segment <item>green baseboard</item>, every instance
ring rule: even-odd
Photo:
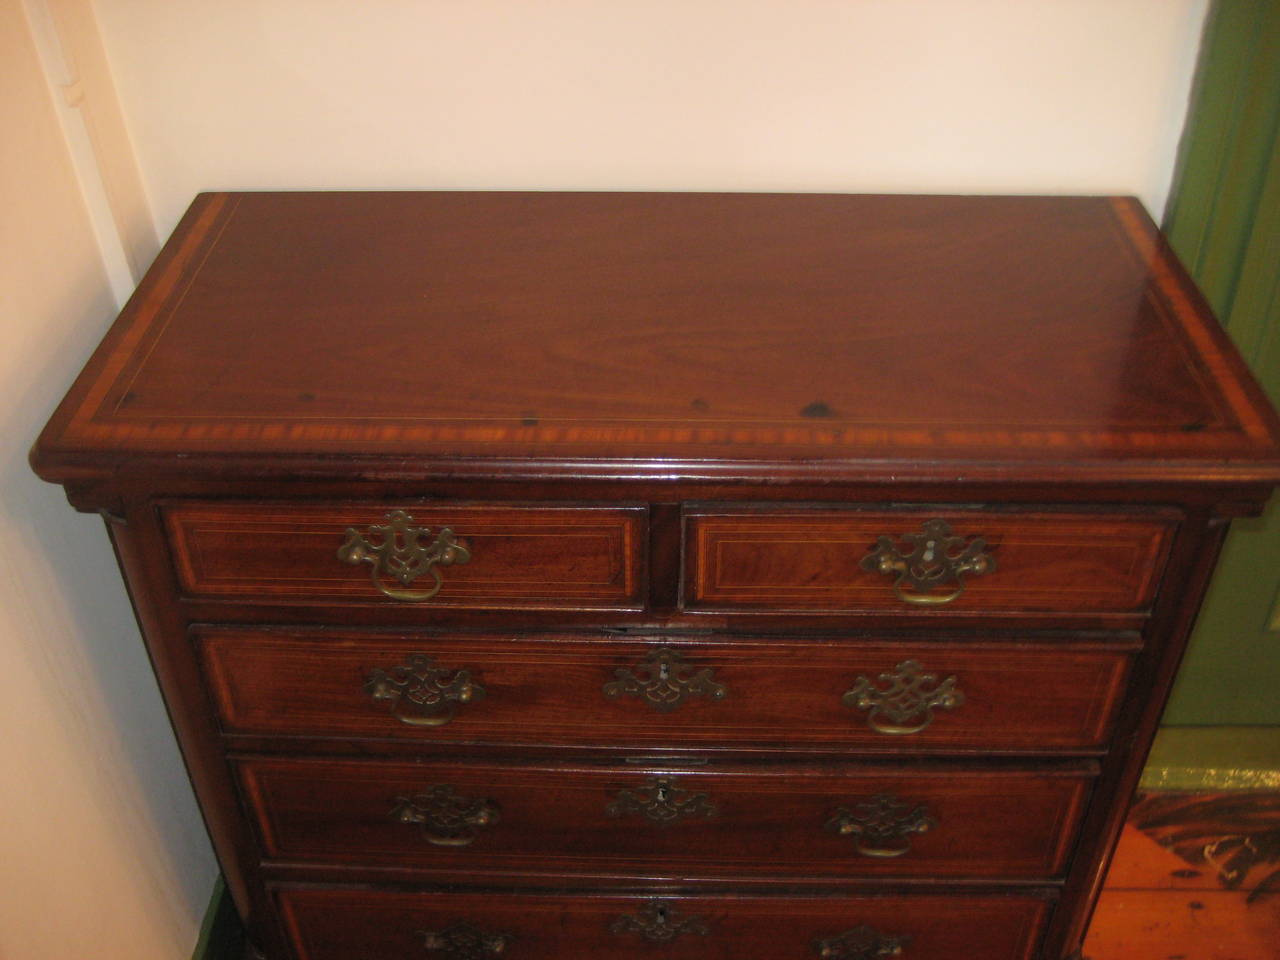
[[[192,960],[244,960],[244,939],[243,928],[223,879],[220,875],[215,884],[210,901],[205,913],[197,943],[192,955]]]
[[[1213,791],[1224,790],[1280,790],[1280,726],[1171,726],[1163,728],[1158,734],[1141,781],[1141,788],[1145,790]]]

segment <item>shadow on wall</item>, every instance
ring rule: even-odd
[[[41,885],[59,886],[43,892],[47,901],[77,896],[61,884],[99,889],[99,910],[132,901],[154,918],[156,930],[138,940],[181,938],[200,921],[216,871],[194,800],[101,520],[72,510],[59,487],[38,480],[27,463],[27,451],[114,309],[102,276],[66,280],[39,305],[50,322],[14,315],[4,379],[0,458],[0,532],[9,546],[0,562],[0,662],[13,695],[5,697],[21,726],[6,731],[10,739],[0,753],[28,790],[5,804],[6,829],[16,829],[18,855],[5,870],[30,882],[32,896]],[[69,883],[64,875],[78,870],[90,876]],[[190,950],[190,943],[173,943],[175,957]]]

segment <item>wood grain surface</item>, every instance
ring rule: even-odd
[[[34,461],[46,477],[140,467],[190,471],[170,454],[270,452],[274,457],[509,458],[644,460],[653,471],[718,459],[892,460],[899,477],[937,461],[997,462],[1106,461],[1113,476],[1159,459],[1165,470],[1251,477],[1280,477],[1274,420],[1251,379],[1135,201],[1111,199],[682,194],[255,194],[201,195],[36,449]]]
[[[412,510],[413,527],[432,531],[422,539],[424,547],[443,529],[450,529],[471,553],[467,563],[439,567],[443,582],[438,595],[419,605],[424,614],[437,607],[634,608],[643,604],[645,507],[523,507],[506,505],[350,504],[176,503],[162,508],[181,584],[188,595],[199,597],[268,599],[275,602],[308,601],[315,603],[396,602],[379,590],[378,582],[392,589],[403,587],[389,576],[374,577],[370,563],[344,564],[337,555],[352,529],[380,544],[385,536],[368,533],[370,526],[385,525],[392,511]],[[433,583],[430,574],[405,586],[419,592]]]
[[[1099,749],[1107,738],[1128,673],[1130,652],[1107,645],[905,641],[728,637],[693,641],[682,637],[643,643],[596,636],[517,637],[456,635],[409,638],[336,631],[263,631],[231,629],[198,629],[199,647],[210,689],[226,733],[304,737],[397,739],[420,744],[513,745],[700,751],[750,747],[778,750],[856,748],[875,752],[981,750],[1023,752]],[[414,654],[426,655],[449,672],[464,669],[486,692],[483,700],[459,705],[448,724],[430,727],[407,725],[365,691],[374,669],[389,671]],[[937,708],[928,727],[912,735],[885,735],[870,726],[869,713],[842,702],[860,678],[887,690],[879,676],[914,658],[933,679],[928,691],[953,676],[965,702],[952,709]],[[621,670],[640,675],[656,650],[675,650],[693,672],[709,669],[724,696],[691,695],[664,712],[639,695],[606,696],[605,688]]]
[[[423,953],[424,932],[442,932],[461,922],[488,933],[506,933],[510,944],[500,955],[540,960],[610,956],[625,960],[661,956],[667,960],[702,960],[707,957],[750,957],[754,960],[790,960],[818,955],[814,943],[866,925],[885,935],[910,939],[910,960],[1028,960],[1050,904],[1033,896],[891,896],[810,898],[806,897],[663,897],[674,917],[699,918],[706,933],[692,932],[663,943],[648,942],[640,933],[612,932],[620,917],[640,915],[652,898],[643,896],[507,895],[424,893],[330,889],[283,888],[276,891],[300,960],[398,960]]]
[[[612,766],[449,761],[414,763],[246,758],[236,764],[269,859],[352,864],[374,868],[392,865],[437,873],[630,873],[652,878],[745,877],[782,880],[798,877],[850,881],[872,877],[928,877],[1042,880],[1059,876],[1091,783],[1089,764],[1016,769],[881,764],[664,766],[647,763]],[[465,846],[433,844],[426,829],[391,815],[402,799],[423,795],[432,787],[445,787],[463,804],[481,802],[493,811],[492,823],[468,830]],[[907,849],[898,857],[859,854],[857,837],[841,835],[828,826],[843,808],[847,813],[884,794],[930,822],[925,831],[866,845],[873,849]],[[624,791],[638,803],[651,801],[669,820],[646,816],[642,809],[615,808]],[[701,798],[690,813],[669,812],[692,797]],[[654,799],[657,789],[666,789],[667,805]]]
[[[915,598],[949,594],[962,585],[960,596],[927,612],[947,617],[986,611],[1141,612],[1151,604],[1177,515],[1137,517],[1111,513],[1053,513],[945,508],[894,510],[788,510],[774,507],[748,511],[727,506],[687,510],[686,608],[724,611],[744,608],[798,611],[857,611],[890,609],[920,613],[921,608],[903,600],[893,589],[894,577],[861,566],[883,535],[901,550],[905,535],[920,533],[926,520],[945,519],[953,536],[966,543],[980,539],[994,569],[987,573],[967,575],[960,585],[947,577],[935,591],[906,590]]]

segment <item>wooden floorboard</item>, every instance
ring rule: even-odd
[[[1131,814],[1086,940],[1085,960],[1278,960],[1280,956],[1280,792],[1233,792],[1216,794],[1153,793],[1140,798]]]

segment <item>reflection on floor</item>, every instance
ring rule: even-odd
[[[1280,792],[1235,791],[1227,793],[1154,792],[1141,796],[1132,810],[1086,942],[1085,960],[1277,960],[1280,956]]]

